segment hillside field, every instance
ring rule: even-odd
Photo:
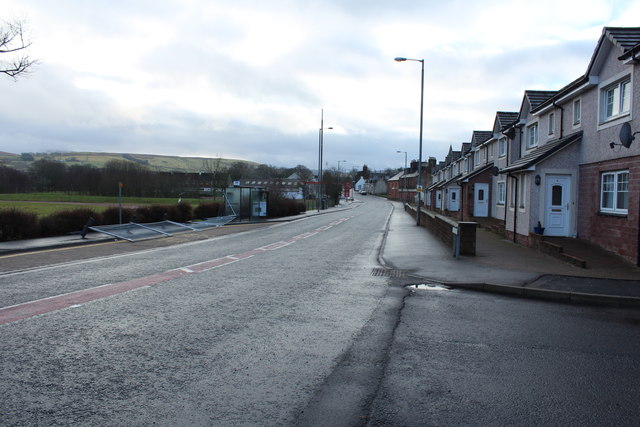
[[[152,170],[162,172],[190,172],[195,173],[206,169],[205,164],[208,161],[213,161],[217,159],[198,157],[188,157],[142,154],[114,153],[80,152],[70,152],[66,153],[27,153],[33,156],[33,161],[37,160],[44,159],[63,162],[69,166],[74,165],[89,165],[100,168],[104,167],[106,163],[112,160],[129,160],[147,166]],[[8,166],[23,171],[27,171],[29,166],[33,162],[23,160],[19,154],[0,151],[0,165]],[[256,165],[257,163],[243,160],[231,159],[220,159],[221,167],[228,167],[238,161]]]

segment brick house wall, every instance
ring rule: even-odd
[[[618,254],[636,265],[640,265],[639,243],[640,239],[640,156],[624,158],[582,165],[580,169],[578,225],[578,237],[591,241],[608,250]],[[629,169],[629,202],[627,215],[616,215],[600,213],[600,199],[601,173]]]

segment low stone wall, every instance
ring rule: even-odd
[[[460,255],[476,255],[476,234],[477,222],[457,221],[445,216],[422,209],[420,223],[436,235],[442,241],[453,249],[454,239],[454,227],[460,235]],[[416,219],[416,208],[406,204],[404,209]]]

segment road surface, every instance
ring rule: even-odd
[[[351,209],[335,211],[293,222],[252,229],[207,240],[186,241],[161,248],[150,242],[133,252],[123,250],[137,246],[107,245],[42,254],[38,266],[28,266],[28,255],[4,259],[0,281],[0,425],[390,425],[531,424],[629,424],[638,418],[640,318],[637,312],[561,305],[450,289],[411,289],[406,276],[379,274],[378,258],[393,207],[382,199],[366,196]],[[20,266],[12,273],[9,264]]]

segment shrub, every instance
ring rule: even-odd
[[[39,231],[37,216],[35,213],[27,212],[14,208],[0,210],[0,241],[21,239],[34,237],[38,235]]]
[[[206,202],[198,205],[193,211],[193,217],[198,219],[202,219],[215,217],[219,215],[221,210],[222,206],[219,202]]]
[[[270,197],[268,207],[268,216],[273,218],[274,217],[281,217],[297,215],[307,210],[303,202],[296,200],[280,196]]]
[[[110,207],[103,211],[102,216],[102,220],[99,224],[106,225],[119,224],[119,207]],[[122,223],[128,223],[131,219],[134,214],[134,210],[130,208],[122,208]]]
[[[160,222],[166,219],[178,222],[185,222],[191,219],[192,215],[192,209],[190,203],[182,203],[175,205],[155,205],[140,207],[135,210],[135,222],[140,223]]]
[[[91,209],[85,208],[81,208],[77,209],[67,210],[57,212],[40,219],[40,236],[51,236],[67,234],[73,232],[80,232],[90,217],[94,218],[96,223],[100,223],[102,219],[102,215]]]
[[[181,222],[187,222],[193,218],[193,209],[190,203],[185,202],[181,202],[176,205],[177,216],[171,219],[174,221]]]

